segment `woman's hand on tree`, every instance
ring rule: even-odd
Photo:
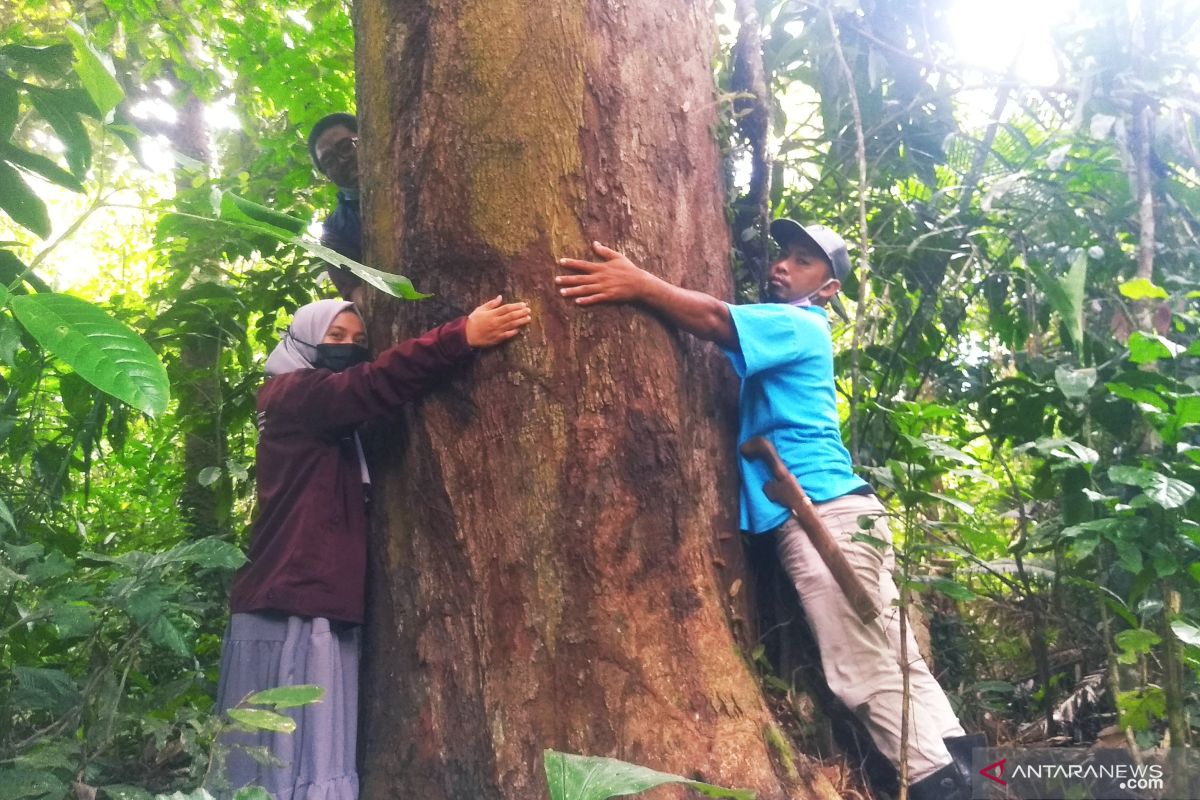
[[[555,282],[560,288],[561,295],[579,305],[609,302],[628,302],[646,299],[655,278],[622,254],[597,242],[592,242],[593,251],[605,261],[592,262],[566,258],[559,259],[558,263],[560,267],[577,271],[577,274],[562,275],[555,277]]]
[[[502,305],[502,296],[499,295],[477,307],[468,317],[466,325],[466,336],[469,345],[474,348],[486,348],[498,345],[514,337],[520,329],[531,322],[531,313],[527,303],[521,302]]]

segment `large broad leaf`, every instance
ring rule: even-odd
[[[246,698],[245,702],[256,705],[271,705],[278,709],[297,707],[320,701],[325,691],[321,686],[309,684],[278,687],[258,692]]]
[[[51,233],[51,227],[48,213],[44,203],[23,180],[17,171],[7,163],[0,161],[0,207],[13,221],[44,239]]]
[[[229,192],[223,192],[215,204],[222,221],[240,228],[249,233],[265,235],[287,243],[296,245],[313,255],[333,265],[346,268],[365,282],[385,293],[406,300],[420,300],[431,296],[416,291],[410,280],[404,276],[378,270],[346,257],[304,236],[303,232],[308,225],[302,221],[239,197]]]
[[[1060,365],[1055,369],[1055,380],[1060,390],[1068,400],[1083,400],[1097,380],[1097,372],[1096,368],[1073,369],[1069,367]]]
[[[1051,274],[1045,267],[1032,261],[1026,263],[1049,300],[1052,306],[1062,319],[1066,330],[1077,350],[1083,346],[1083,310],[1087,270],[1087,254],[1082,252],[1074,257],[1067,275],[1060,279]]]
[[[95,112],[89,96],[79,90],[62,90],[39,87],[27,87],[27,94],[35,109],[50,125],[66,149],[65,156],[72,173],[83,177],[91,163],[92,151],[89,135],[79,115]]]
[[[60,167],[47,157],[22,150],[6,143],[0,143],[0,158],[4,159],[13,164],[38,174],[42,177],[58,185],[76,192],[83,192],[84,188],[81,182],[73,175]]]
[[[66,77],[70,67],[72,48],[67,44],[62,43],[48,46],[33,46],[13,43],[0,47],[0,62],[9,61],[34,70],[43,77],[60,80]]]
[[[583,756],[546,750],[544,754],[544,765],[552,800],[605,800],[610,797],[632,795],[666,784],[683,784],[708,797],[738,800],[752,800],[756,796],[752,791],[727,789],[609,758]]]
[[[1118,285],[1121,294],[1130,299],[1137,301],[1151,299],[1166,299],[1170,296],[1165,290],[1144,278],[1137,278]]]
[[[1184,351],[1182,347],[1157,334],[1144,334],[1140,332],[1134,332],[1130,337],[1128,343],[1130,354],[1130,361],[1135,364],[1146,364],[1165,359],[1171,359],[1178,353]]]
[[[292,241],[309,253],[337,266],[346,268],[370,285],[387,294],[406,300],[421,300],[432,296],[418,291],[406,276],[386,272],[370,267],[348,258],[325,246],[306,238],[298,237]]]
[[[5,765],[0,765],[0,800],[38,800],[42,798],[63,796],[67,788],[64,781],[50,771],[19,768],[11,768]]]
[[[1163,426],[1158,430],[1167,445],[1173,445],[1179,442],[1184,427],[1200,423],[1200,395],[1183,395],[1176,398],[1174,409]]]
[[[1183,620],[1173,620],[1170,626],[1173,633],[1180,641],[1187,645],[1200,648],[1200,628]]]
[[[105,116],[117,106],[124,97],[124,92],[114,76],[112,68],[92,46],[80,28],[75,23],[70,23],[65,33],[73,48],[75,57],[73,67],[85,89],[95,105],[101,116]]]
[[[1109,478],[1115,482],[1139,487],[1154,502],[1166,509],[1174,509],[1184,505],[1195,495],[1195,488],[1186,482],[1149,470],[1125,466],[1113,466],[1108,471]]]
[[[19,102],[15,83],[5,81],[0,83],[0,141],[7,141],[12,135],[19,116]]]
[[[154,352],[136,333],[95,306],[77,298],[61,294],[35,294],[11,297],[11,306],[18,320],[40,345],[67,364],[92,385],[151,416],[157,416],[164,412],[169,400],[169,382],[166,370]]]
[[[284,733],[291,733],[295,731],[296,725],[294,720],[286,716],[271,711],[259,709],[244,709],[235,707],[227,711],[228,716],[242,727],[254,730],[263,730]]]
[[[0,523],[2,523],[9,529],[15,533],[17,529],[13,515],[5,502],[0,498]]]

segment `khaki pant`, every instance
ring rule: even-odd
[[[892,576],[896,561],[882,504],[873,496],[846,495],[815,507],[867,591],[876,593],[882,615],[864,626],[811,543],[794,518],[776,529],[778,556],[798,592],[819,647],[822,665],[830,689],[865,725],[879,750],[898,767],[900,754],[903,677],[900,654],[899,593]],[[952,761],[942,738],[965,735],[945,694],[928,669],[909,628],[907,638],[911,698],[908,743],[909,783],[916,782]],[[857,532],[888,542],[886,549],[850,539]],[[857,519],[866,514],[875,519],[874,530],[861,530]]]

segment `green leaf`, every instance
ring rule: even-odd
[[[142,788],[126,784],[110,784],[102,787],[105,796],[111,800],[153,800],[153,796],[149,792]]]
[[[695,781],[609,758],[583,756],[546,750],[544,754],[544,765],[552,800],[606,800],[611,797],[636,794],[666,784],[684,784],[709,797],[736,800],[752,800],[756,796],[752,791],[727,789]]]
[[[159,615],[149,627],[147,631],[151,641],[167,649],[182,658],[188,658],[191,654],[188,644],[178,630],[165,615]]]
[[[1141,573],[1143,566],[1142,552],[1137,543],[1122,539],[1116,539],[1113,543],[1122,568],[1134,575]]]
[[[1130,337],[1128,343],[1130,354],[1130,361],[1136,364],[1146,364],[1165,359],[1171,359],[1180,348],[1174,343],[1156,334],[1149,335],[1138,332],[1134,332]]]
[[[178,545],[163,555],[164,563],[191,563],[204,568],[236,569],[243,565],[246,559],[241,549],[232,543],[213,537],[209,537]]]
[[[263,730],[284,733],[293,733],[296,727],[295,721],[288,717],[271,711],[259,709],[246,709],[234,707],[227,711],[228,716],[240,725],[255,730]]]
[[[277,709],[296,707],[310,704],[321,700],[325,691],[321,686],[305,684],[303,685],[281,686],[256,693],[247,698],[244,702],[256,705],[272,705]]]
[[[0,143],[0,158],[40,175],[47,180],[58,185],[76,192],[83,192],[84,188],[81,182],[73,175],[60,167],[47,157],[20,149],[6,143]]]
[[[949,504],[967,516],[972,516],[975,512],[974,506],[962,500],[941,493],[933,492],[926,492],[927,496],[936,500]]]
[[[12,297],[11,304],[17,319],[40,345],[67,364],[92,385],[155,418],[165,411],[169,400],[169,382],[166,370],[153,351],[140,336],[96,306],[66,294],[35,294]]]
[[[24,800],[31,798],[61,797],[66,793],[67,787],[66,782],[51,772],[18,768],[0,767],[0,800]]]
[[[65,33],[73,48],[75,57],[73,67],[85,89],[102,116],[106,116],[124,99],[124,92],[114,75],[111,65],[94,49],[82,30],[74,23],[69,23]]]
[[[1119,724],[1122,728],[1129,727],[1139,731],[1148,729],[1155,720],[1163,718],[1166,708],[1166,694],[1160,687],[1151,686],[1141,690],[1118,693],[1117,704],[1119,715]]]
[[[83,700],[73,679],[62,670],[19,666],[14,666],[12,672],[17,685],[12,697],[15,706],[49,711],[56,714],[61,714],[73,708]]]
[[[0,207],[13,221],[44,239],[48,237],[51,231],[49,216],[45,204],[24,181],[16,170],[6,162],[0,161]]]
[[[1166,422],[1159,431],[1167,445],[1178,443],[1183,428],[1200,422],[1200,395],[1184,395],[1176,398],[1173,411],[1169,416]]]
[[[966,601],[977,599],[978,595],[969,588],[951,579],[939,577],[929,581],[929,586],[940,593],[945,595],[955,600]]]
[[[271,800],[271,795],[263,788],[256,786],[246,787],[237,790],[233,797],[233,800]]]
[[[2,498],[0,498],[0,521],[10,530],[15,533],[17,532],[17,528],[15,520],[9,508]]]
[[[16,353],[21,343],[21,336],[20,329],[16,322],[10,315],[0,314],[0,364],[14,365]],[[0,304],[5,303],[7,290],[0,284]]]
[[[1083,346],[1083,310],[1087,269],[1087,254],[1081,251],[1073,258],[1068,274],[1060,279],[1055,277],[1043,266],[1034,261],[1028,261],[1027,265],[1049,300],[1052,306],[1062,319],[1066,330],[1077,350]]]
[[[1088,467],[1095,465],[1099,459],[1099,454],[1094,450],[1071,439],[1049,439],[1037,441],[1039,450],[1045,450],[1051,456],[1070,462],[1076,462]]]
[[[961,463],[970,466],[977,466],[978,462],[975,458],[948,444],[939,438],[927,435],[922,435],[921,439],[932,455]]]
[[[12,135],[19,116],[19,101],[15,83],[0,80],[0,141],[8,141]]]
[[[1121,294],[1130,299],[1136,301],[1151,299],[1167,299],[1170,295],[1164,290],[1145,278],[1137,278],[1120,284],[1118,288]]]
[[[79,115],[94,110],[86,94],[80,94],[67,90],[57,90],[38,87],[28,87],[27,93],[36,110],[50,125],[67,150],[65,156],[72,173],[83,177],[91,163],[92,151],[89,135]]]
[[[345,257],[333,250],[309,239],[297,237],[292,241],[311,254],[337,266],[346,268],[370,285],[385,293],[398,298],[411,301],[426,299],[432,295],[417,291],[410,280],[404,276],[375,269]]]
[[[1146,654],[1155,646],[1161,643],[1161,637],[1152,631],[1144,628],[1137,628],[1118,632],[1113,639],[1121,649],[1138,654]]]
[[[13,43],[0,47],[0,60],[6,59],[35,69],[44,77],[60,79],[67,77],[72,52],[70,45],[63,43],[47,46],[33,46]]]
[[[198,475],[197,480],[200,485],[204,487],[212,486],[220,477],[222,471],[220,467],[214,466],[203,468]]]
[[[1172,632],[1178,640],[1187,645],[1195,647],[1200,647],[1200,628],[1183,620],[1173,620],[1170,626]]]
[[[246,199],[231,192],[221,192],[218,210],[221,218],[256,225],[265,225],[272,229],[284,240],[304,233],[308,227],[307,222]]]
[[[248,233],[264,235],[286,243],[298,246],[307,252],[333,265],[346,268],[370,285],[387,294],[406,300],[421,300],[431,296],[416,291],[409,279],[402,275],[384,272],[348,258],[333,250],[289,229],[283,225],[293,226],[300,221],[238,197],[227,191],[220,195],[217,205],[221,221],[234,226]]]
[[[1167,411],[1168,406],[1165,400],[1157,393],[1150,389],[1139,387],[1134,387],[1127,384],[1114,382],[1105,384],[1106,389],[1115,396],[1137,404],[1146,406],[1161,411]]]
[[[1064,366],[1058,366],[1055,371],[1055,381],[1063,395],[1069,400],[1081,400],[1086,397],[1089,391],[1097,380],[1097,372],[1095,368],[1074,369]]]
[[[1139,487],[1145,492],[1146,496],[1163,508],[1168,510],[1184,506],[1195,495],[1195,488],[1186,482],[1144,469],[1125,466],[1113,466],[1108,471],[1109,478],[1115,482]]]

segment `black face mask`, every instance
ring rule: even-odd
[[[341,344],[323,343],[316,345],[317,357],[313,363],[315,368],[324,368],[336,372],[340,372],[350,367],[370,361],[370,354],[368,348],[355,344]]]

